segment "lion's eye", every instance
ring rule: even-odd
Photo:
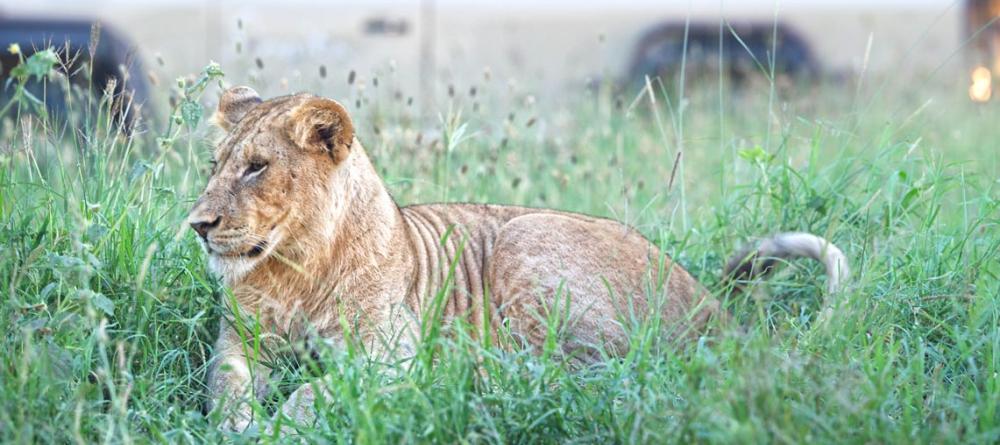
[[[267,163],[262,161],[252,161],[248,166],[244,173],[244,177],[249,177],[260,173],[267,168]]]
[[[216,172],[218,166],[218,162],[214,159],[210,160],[210,175],[214,175]]]

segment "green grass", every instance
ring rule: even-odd
[[[315,440],[370,443],[426,442],[823,443],[988,443],[1000,440],[1000,247],[996,107],[969,104],[961,88],[908,84],[906,89],[831,85],[783,95],[766,85],[737,94],[713,85],[688,88],[686,105],[632,91],[618,99],[608,87],[593,93],[581,91],[550,109],[507,91],[500,81],[477,79],[478,96],[440,97],[441,120],[422,127],[414,108],[395,98],[390,75],[376,88],[335,85],[332,95],[351,104],[360,136],[399,202],[474,201],[551,207],[618,218],[637,227],[714,290],[724,257],[750,238],[785,230],[811,231],[831,238],[850,256],[855,275],[829,325],[815,324],[824,289],[819,267],[798,261],[751,294],[726,301],[742,327],[680,345],[661,342],[649,323],[633,328],[634,349],[626,356],[580,369],[541,351],[503,351],[484,347],[461,328],[430,338],[411,368],[390,374],[366,362],[358,351],[321,351],[316,358],[285,359],[277,394],[259,409],[271,410],[297,385],[328,373],[331,393],[319,428],[304,432]],[[29,443],[163,442],[206,443],[255,439],[217,432],[218,414],[204,415],[206,365],[226,290],[207,273],[202,252],[182,220],[205,180],[212,133],[192,106],[179,106],[167,129],[125,135],[109,123],[107,106],[83,107],[69,123],[49,116],[31,117],[32,102],[21,98],[0,128],[0,265],[0,442]],[[197,103],[219,73],[211,73],[201,81],[173,91],[185,103]],[[667,187],[680,146],[685,151],[672,188]]]

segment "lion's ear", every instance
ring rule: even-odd
[[[242,86],[238,86],[230,88],[223,92],[220,98],[218,108],[214,116],[214,120],[217,125],[226,131],[230,130],[252,109],[262,102],[262,100],[257,92],[250,87]]]
[[[312,98],[299,105],[292,111],[287,124],[288,135],[293,142],[303,148],[313,150],[321,150],[329,153],[336,163],[340,163],[348,156],[354,137],[354,129],[350,118],[345,108],[334,100],[322,98]]]

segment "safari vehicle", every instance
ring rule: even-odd
[[[557,101],[565,91],[600,79],[617,80],[629,88],[649,75],[672,76],[679,72],[679,60],[685,60],[686,83],[700,77],[717,80],[719,65],[737,84],[748,79],[749,73],[770,71],[773,59],[776,79],[808,82],[842,74],[919,75],[937,71],[942,60],[962,61],[952,56],[967,38],[987,22],[990,29],[977,34],[976,52],[986,54],[993,35],[996,0],[962,0],[962,9],[949,0],[905,1],[815,0],[777,4],[769,0],[744,0],[719,2],[665,2],[653,0],[574,2],[568,0],[491,2],[486,0],[374,0],[363,2],[326,2],[319,0],[284,2],[221,2],[185,0],[158,3],[154,9],[142,2],[111,0],[99,3],[52,0],[7,3],[5,11],[42,18],[56,10],[71,16],[96,16],[137,40],[147,61],[155,54],[168,62],[158,73],[165,79],[189,75],[211,60],[226,68],[228,83],[255,83],[264,94],[285,94],[305,88],[342,96],[361,85],[373,86],[377,76],[387,92],[388,86],[434,111],[444,104],[432,102],[452,85],[459,94],[489,79],[514,85],[518,92]],[[994,57],[984,57],[977,72],[977,97],[988,97]],[[86,47],[89,22],[77,23],[76,45]],[[132,75],[128,81],[137,97],[142,95],[144,76]],[[118,60],[110,68],[125,62],[127,50],[113,50]],[[917,39],[921,57],[910,57]],[[357,73],[357,83],[345,82],[350,72]],[[14,30],[6,19],[0,33]],[[114,38],[105,31],[102,46]],[[899,71],[899,60],[906,60],[906,70]],[[961,66],[963,79],[969,70]]]
[[[823,68],[815,57],[809,43],[787,24],[755,22],[736,24],[667,22],[650,27],[638,40],[625,75],[631,84],[642,84],[646,77],[674,78],[683,68],[689,80],[716,79],[721,74],[730,80],[734,87],[741,87],[748,78],[757,74],[768,75],[773,71],[777,76],[790,78],[795,81],[807,81],[815,79]]]
[[[86,101],[89,106],[97,106],[106,90],[112,94],[112,117],[130,128],[135,124],[143,104],[147,102],[150,90],[134,45],[114,30],[103,27],[95,21],[77,19],[15,18],[0,16],[0,42],[5,47],[0,57],[0,104],[5,104],[12,98],[13,90],[11,72],[20,62],[21,58],[27,58],[36,52],[52,48],[59,56],[54,68],[69,80],[70,88],[80,92],[77,96],[94,99]],[[35,76],[24,87],[31,100],[44,103],[46,111],[55,118],[64,117],[72,109],[73,92],[63,90],[66,82],[40,82]],[[16,109],[10,108],[7,113],[14,113]]]

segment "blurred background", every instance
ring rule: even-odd
[[[391,94],[429,113],[441,106],[444,95],[469,94],[483,81],[504,82],[514,93],[529,94],[544,108],[571,91],[611,82],[627,96],[641,89],[646,77],[678,75],[682,62],[691,85],[704,76],[714,84],[723,72],[736,90],[762,72],[775,71],[778,85],[852,82],[864,75],[894,79],[898,85],[908,85],[908,79],[933,80],[981,102],[991,98],[992,73],[1000,69],[1000,33],[992,21],[1000,11],[1000,0],[803,0],[779,2],[768,0],[680,1],[582,1],[392,0],[354,1],[108,0],[86,1],[50,0],[16,1],[0,0],[0,41],[19,42],[24,49],[68,42],[86,49],[92,22],[101,22],[107,73],[131,71],[134,85],[144,97],[153,94],[149,85],[198,72],[210,59],[221,64],[230,83],[252,83],[266,96],[310,89],[341,97],[352,87],[377,87],[378,80],[391,81]],[[4,50],[4,75],[17,59]]]

